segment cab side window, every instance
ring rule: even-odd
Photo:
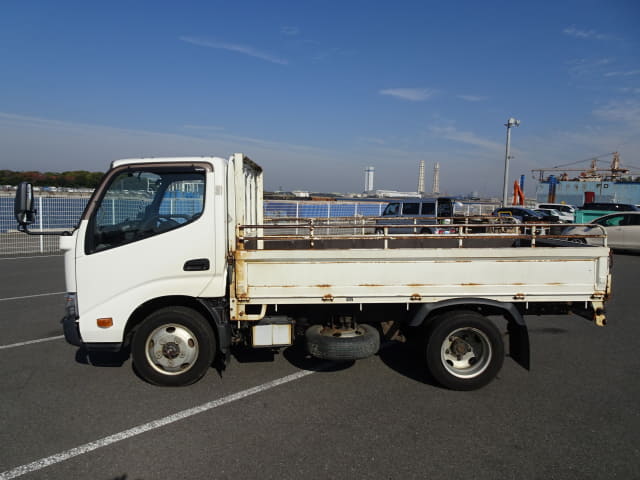
[[[403,215],[418,215],[419,213],[419,203],[405,203],[404,202],[402,211]]]
[[[383,217],[384,216],[398,215],[399,211],[400,204],[398,203],[391,203],[389,204],[388,204],[383,213]]]
[[[178,228],[199,218],[204,209],[205,173],[191,170],[183,171],[175,171],[146,169],[133,171],[127,170],[113,177],[89,220],[88,233],[86,237],[85,250],[87,254],[94,253],[134,242]]]
[[[421,214],[426,216],[427,215],[434,215],[435,213],[435,204],[431,202],[426,202],[422,203],[422,209]]]

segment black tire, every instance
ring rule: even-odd
[[[420,231],[419,233],[422,234],[433,234],[433,229],[427,227],[423,227]]]
[[[504,342],[498,329],[490,320],[475,312],[460,310],[446,313],[436,318],[429,324],[424,341],[424,352],[427,368],[435,380],[443,386],[453,390],[473,390],[481,388],[493,380],[501,369],[504,361]]]
[[[197,311],[184,307],[169,307],[158,310],[147,317],[135,331],[131,346],[131,354],[135,370],[142,378],[152,384],[164,386],[184,386],[194,383],[204,376],[212,364],[216,351],[215,335],[208,321]]]
[[[312,325],[306,331],[305,335],[307,351],[314,357],[327,360],[340,361],[349,361],[366,358],[376,354],[380,346],[380,335],[377,329],[369,325],[362,324],[357,327],[356,333],[350,335],[338,336],[331,335],[331,331],[325,330],[322,325]]]

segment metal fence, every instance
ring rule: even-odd
[[[17,231],[17,225],[14,214],[14,194],[0,194],[0,256],[27,256],[59,254],[59,236],[32,236]],[[30,229],[37,232],[47,232],[64,230],[73,228],[78,221],[89,199],[89,195],[75,196],[42,195],[35,197],[35,207],[37,211],[35,222]]]
[[[265,200],[264,205],[264,219],[340,219],[370,217],[380,217],[388,201],[315,201]],[[60,254],[58,236],[34,236],[18,232],[14,212],[14,192],[0,192],[0,257],[12,257]],[[35,197],[36,219],[30,230],[37,232],[49,232],[74,229],[90,197],[90,194],[76,194],[62,195],[42,194]],[[497,204],[473,202],[461,204],[455,213],[469,216],[490,214]],[[162,207],[167,213],[180,211],[184,205],[180,205],[180,201],[192,201],[188,199],[174,199]],[[124,220],[114,213],[114,222]],[[109,214],[109,206],[105,204],[105,212]],[[132,199],[132,209],[135,205],[135,199]],[[359,231],[365,226],[359,224]]]
[[[264,214],[266,219],[287,218],[322,218],[380,216],[387,202],[343,202],[321,201],[273,201],[269,200],[264,202]],[[54,255],[60,254],[58,236],[33,236],[18,232],[14,212],[14,192],[0,193],[0,257],[19,256]],[[48,232],[74,229],[90,197],[86,195],[65,196],[61,195],[42,195],[35,198],[36,218],[30,229],[35,232]],[[180,211],[179,198],[176,204],[167,204],[163,210],[169,211]]]

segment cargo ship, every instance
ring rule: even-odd
[[[579,162],[542,169],[536,169],[532,171],[537,177],[536,201],[540,203],[563,203],[577,206],[581,206],[585,203],[602,202],[640,205],[640,169],[636,167],[626,168],[622,166],[619,152],[613,152],[590,159],[590,166],[582,169],[570,168]],[[613,157],[610,166],[606,168],[598,168],[598,159],[609,156]]]

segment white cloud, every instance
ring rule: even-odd
[[[611,38],[609,35],[601,34],[594,30],[583,30],[578,28],[574,25],[566,28],[563,31],[564,34],[575,38],[584,39],[590,39],[605,40]]]
[[[640,100],[632,99],[621,101],[612,101],[605,105],[593,111],[593,114],[600,119],[612,122],[622,122],[630,126],[640,127]]]
[[[379,94],[391,96],[405,100],[414,101],[425,101],[433,97],[438,91],[434,89],[426,88],[394,88],[390,89],[384,89],[379,91]]]
[[[484,139],[471,132],[458,130],[453,126],[447,126],[443,127],[439,126],[432,126],[428,128],[430,132],[438,137],[479,147],[492,150],[501,150],[505,147],[500,143],[490,140]]]
[[[180,37],[180,40],[198,46],[216,49],[220,49],[243,54],[252,57],[267,61],[276,64],[285,65],[289,64],[287,60],[263,51],[258,50],[251,46],[236,44],[232,44],[191,37]]]
[[[485,96],[469,95],[463,95],[461,94],[456,97],[469,102],[478,102],[485,101],[489,98]]]
[[[609,65],[616,61],[612,58],[600,58],[596,59],[582,58],[571,60],[565,63],[569,66],[569,72],[576,77],[582,77],[594,74],[602,70],[602,67]]]
[[[0,164],[5,168],[16,170],[64,171],[81,169],[93,171],[105,171],[113,160],[121,158],[186,156],[216,156],[227,157],[235,152],[243,152],[263,166],[266,170],[265,179],[267,188],[282,186],[288,189],[308,189],[316,192],[331,189],[337,191],[359,191],[361,180],[360,168],[344,168],[347,163],[367,163],[372,159],[363,155],[305,145],[240,136],[212,130],[204,136],[126,129],[53,120],[0,112]],[[336,176],[336,170],[344,173]]]
[[[281,32],[283,35],[290,36],[296,36],[300,34],[300,30],[298,27],[294,26],[285,26],[281,27]]]
[[[203,131],[207,132],[208,131],[213,131],[217,132],[225,130],[224,129],[224,127],[212,125],[198,125],[186,124],[188,125],[183,125],[182,129],[183,128],[189,130]]]
[[[638,87],[623,87],[625,88],[621,88],[618,90],[622,93],[633,94],[640,94],[640,88]]]
[[[624,77],[638,75],[640,74],[640,69],[635,69],[637,70],[624,71],[620,71],[608,72],[603,75],[606,77],[611,77],[622,76]]]
[[[387,142],[384,139],[375,137],[357,137],[356,140],[358,142],[364,144],[381,146],[386,145]]]

